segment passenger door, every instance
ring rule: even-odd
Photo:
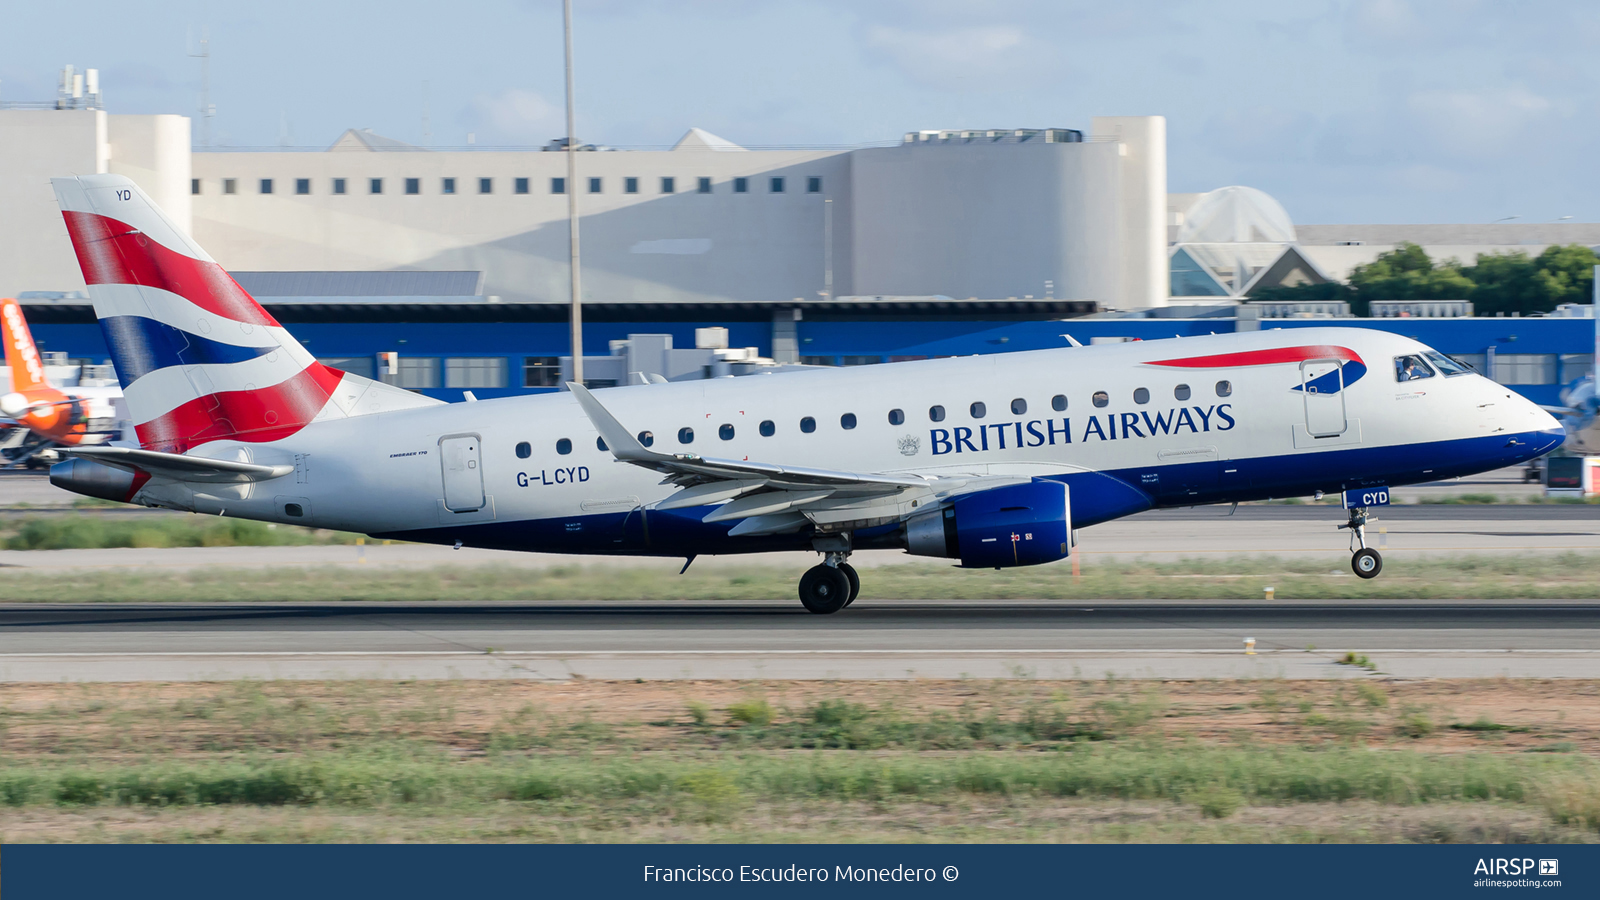
[[[476,435],[446,437],[440,440],[440,454],[443,473],[444,501],[446,508],[454,512],[469,512],[481,509],[485,502],[481,460],[481,443]]]
[[[1332,437],[1344,434],[1348,426],[1341,360],[1329,358],[1308,360],[1301,363],[1302,389],[1307,432],[1314,438]]]

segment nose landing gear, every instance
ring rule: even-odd
[[[1352,568],[1355,574],[1364,579],[1376,578],[1382,570],[1382,558],[1378,551],[1365,545],[1364,529],[1368,521],[1367,510],[1363,508],[1350,508],[1348,523],[1337,527],[1341,529],[1350,529],[1352,533]],[[1359,544],[1359,549],[1354,548]]]
[[[799,584],[800,600],[807,610],[816,614],[831,614],[850,605],[859,593],[860,581],[855,569],[845,561],[849,555],[848,551],[831,551],[826,554],[825,562],[810,569],[802,577]]]

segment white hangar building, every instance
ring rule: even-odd
[[[1068,129],[915,132],[892,145],[843,150],[749,150],[694,128],[672,149],[580,152],[578,163],[585,299],[616,303],[779,301],[873,295],[1082,300],[1122,308],[1161,306],[1167,291],[1165,128],[1162,117],[1095,118],[1089,133]],[[483,294],[508,302],[568,299],[565,161],[563,152],[420,148],[363,131],[350,130],[324,151],[191,151],[187,117],[110,115],[93,96],[65,97],[52,104],[5,104],[0,120],[0,293],[82,290],[83,286],[47,181],[53,175],[113,172],[134,179],[228,269],[250,271],[429,270],[481,271]]]

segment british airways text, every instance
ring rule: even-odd
[[[1077,439],[1079,443],[1091,440],[1114,440],[1152,437],[1158,434],[1179,434],[1184,428],[1193,433],[1232,430],[1237,421],[1228,413],[1233,404],[1221,404],[1203,408],[1198,406],[1173,409],[1153,414],[1147,411],[1089,415]],[[970,427],[956,426],[950,429],[937,428],[929,430],[933,455],[1035,447],[1075,442],[1071,417],[1058,419],[1003,422]]]

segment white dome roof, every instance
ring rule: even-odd
[[[1287,212],[1274,198],[1262,191],[1245,186],[1228,186],[1202,194],[1187,210],[1176,237],[1176,243],[1292,243],[1296,241],[1295,229]]]

